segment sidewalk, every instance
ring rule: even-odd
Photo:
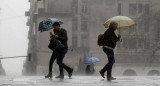
[[[15,77],[1,76],[0,79],[0,86],[160,86],[160,76],[158,77],[152,77],[144,76],[146,77],[141,76],[137,77],[124,77],[116,76],[117,80],[109,82],[104,79],[103,79],[99,76],[73,76],[72,79],[69,79],[66,75],[65,78],[62,80],[53,78],[52,80],[46,79],[42,76],[27,76]]]

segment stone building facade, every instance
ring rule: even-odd
[[[1,63],[1,60],[0,60],[0,75],[7,75],[5,74],[5,70],[3,68]],[[0,15],[1,15],[1,6],[0,6]],[[1,25],[1,20],[0,20],[0,25]],[[3,55],[0,55],[0,57]],[[1,5],[1,4],[0,4]]]
[[[159,26],[157,23],[158,20],[155,20],[151,17],[149,20],[149,16],[153,16],[159,11],[159,7],[160,1],[156,0],[29,0],[31,6],[29,11],[26,12],[26,16],[28,16],[28,20],[27,24],[29,27],[29,34],[28,38],[29,40],[28,49],[28,53],[29,57],[24,65],[24,71],[23,69],[24,74],[28,75],[32,74],[43,75],[47,73],[48,69],[48,65],[49,59],[52,53],[47,47],[49,43],[49,31],[45,32],[39,32],[38,29],[39,22],[48,18],[57,18],[63,21],[65,23],[61,26],[67,30],[68,34],[68,41],[69,49],[67,54],[64,60],[64,62],[74,68],[75,72],[78,72],[78,66],[80,59],[87,58],[93,56],[100,58],[101,61],[99,63],[95,63],[95,67],[96,71],[95,74],[98,74],[98,71],[106,64],[107,60],[106,56],[102,50],[97,44],[97,38],[99,34],[103,33],[106,29],[102,24],[111,17],[120,15],[129,17],[136,21],[137,24],[138,25],[132,28],[124,29],[117,31],[117,35],[119,32],[122,36],[122,41],[117,44],[115,51],[116,65],[115,63],[113,71],[115,75],[160,75],[160,58],[159,56],[160,54],[158,46],[159,39],[156,37],[159,37],[159,33],[156,31],[159,31]],[[53,71],[56,73],[57,71],[57,66],[54,65]]]

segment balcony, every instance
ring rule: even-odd
[[[25,16],[30,16],[30,12],[28,11],[26,11],[25,14]]]

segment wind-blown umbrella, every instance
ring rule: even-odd
[[[124,16],[116,16],[114,17],[113,17],[109,19],[103,24],[105,27],[105,28],[109,28],[109,26],[111,22],[115,22],[118,23],[118,28],[116,29],[126,28],[130,28],[136,25],[136,24],[131,18]]]
[[[95,57],[92,57],[88,58],[85,62],[85,64],[90,64],[95,63],[100,61],[99,58]]]
[[[53,28],[53,26],[52,26],[55,22],[59,22],[59,24],[63,24],[64,23],[60,20],[55,18],[49,18],[51,19],[44,20],[40,22],[39,27],[39,31],[44,32],[42,31],[47,31]]]

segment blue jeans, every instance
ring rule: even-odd
[[[112,75],[112,67],[115,62],[114,53],[115,52],[111,49],[110,49],[103,47],[103,50],[106,54],[108,58],[108,63],[105,65],[101,71],[103,73],[105,73],[107,70],[107,77],[111,77]]]

